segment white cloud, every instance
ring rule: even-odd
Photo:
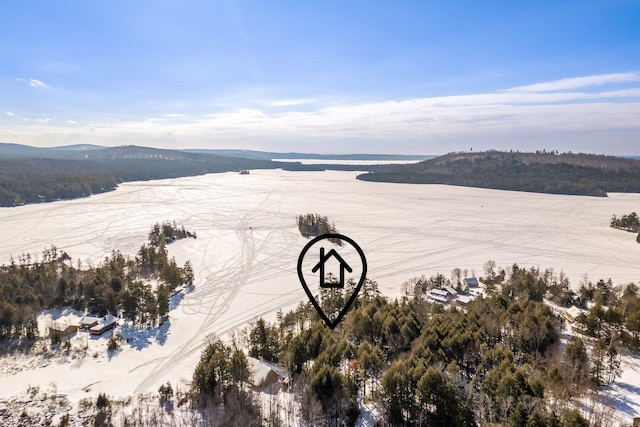
[[[71,127],[52,122],[0,128],[0,139],[42,145],[51,140],[80,141],[108,145],[116,141],[120,144],[128,143],[172,147],[245,147],[250,143],[261,143],[263,148],[273,150],[293,148],[302,151],[342,152],[349,151],[371,151],[373,147],[382,147],[376,151],[436,153],[469,148],[499,148],[499,143],[506,148],[544,147],[580,151],[591,144],[590,151],[625,154],[637,151],[637,136],[640,132],[640,86],[612,90],[608,85],[585,93],[574,89],[578,86],[585,87],[617,81],[635,81],[634,72],[560,80],[567,90],[507,90],[480,94],[382,101],[347,105],[335,105],[299,111],[276,112],[254,108],[244,108],[207,114],[187,115],[168,113],[140,120],[83,122]],[[550,87],[553,83],[540,83],[538,87]]]
[[[17,117],[15,116],[17,115],[12,112],[7,111],[6,113],[5,111],[5,114],[11,117]]]
[[[49,88],[51,87],[42,81],[35,79],[31,79],[17,78],[17,80],[27,84],[32,87]]]
[[[549,82],[545,82],[529,85],[516,87],[506,90],[513,92],[546,92],[577,89],[582,88],[607,84],[614,83],[635,82],[640,81],[640,72],[628,72],[626,73],[616,73],[590,76],[571,78],[567,78]]]
[[[302,98],[298,99],[288,99],[271,102],[269,105],[274,106],[281,107],[294,106],[306,104],[311,104],[317,102],[313,99],[309,98]]]

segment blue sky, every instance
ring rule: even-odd
[[[62,2],[40,1],[5,1],[0,4],[0,141],[46,146],[86,143],[109,145],[137,144],[167,148],[227,148],[336,153],[355,152],[436,154],[469,149],[538,149],[615,154],[640,154],[640,3],[636,0],[503,2],[487,1],[434,2],[430,1],[117,1],[103,2],[70,0]]]

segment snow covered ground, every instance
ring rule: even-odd
[[[411,164],[418,163],[422,160],[359,160],[327,159],[273,159],[273,161],[280,162],[298,162],[304,165],[353,165],[379,165],[402,164]]]
[[[50,363],[11,373],[0,373],[0,400],[37,384],[45,388],[52,384],[72,402],[103,392],[118,396],[154,392],[165,382],[188,382],[207,336],[231,334],[260,316],[272,321],[278,309],[288,310],[307,298],[296,274],[297,256],[307,242],[297,231],[295,215],[309,213],[326,214],[342,233],[352,238],[363,248],[368,264],[368,277],[379,282],[382,293],[392,297],[401,294],[401,283],[414,276],[444,273],[446,277],[455,266],[482,274],[482,265],[491,258],[504,268],[510,265],[551,267],[568,275],[574,286],[586,275],[592,280],[611,277],[616,284],[640,280],[640,245],[635,242],[635,235],[609,228],[611,214],[622,215],[640,209],[640,194],[613,194],[606,198],[538,194],[434,185],[387,184],[356,181],[354,172],[291,172],[268,170],[242,175],[233,173],[122,184],[116,191],[78,200],[0,209],[0,263],[24,253],[39,254],[52,244],[85,263],[97,263],[115,248],[132,256],[145,241],[151,225],[170,219],[197,233],[198,238],[178,241],[169,246],[169,253],[181,264],[191,259],[196,277],[194,290],[177,295],[168,322],[161,328],[139,335],[114,356],[101,349],[98,355],[61,363]],[[629,415],[640,410],[640,378],[637,359],[628,359],[620,387],[625,396],[618,407]]]

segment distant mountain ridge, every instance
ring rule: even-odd
[[[137,146],[103,147],[85,144],[47,148],[40,148],[17,144],[0,143],[0,206],[12,206],[88,196],[115,189],[120,182],[140,181],[255,169],[269,169],[280,168],[292,171],[322,171],[328,169],[369,172],[358,176],[360,180],[409,183],[445,184],[533,192],[598,196],[606,196],[607,192],[640,192],[640,160],[599,155],[546,152],[528,153],[495,151],[468,153],[453,153],[412,164],[393,165],[323,164],[306,165],[294,161],[298,159],[355,160],[415,160],[420,157],[433,157],[372,154],[331,155],[295,153],[274,153],[245,150],[171,150]],[[295,160],[279,162],[271,158]]]
[[[315,160],[355,160],[359,161],[394,160],[405,160],[409,161],[422,160],[426,160],[437,156],[431,155],[409,155],[387,154],[368,154],[364,153],[342,154],[330,154],[308,153],[290,152],[286,153],[280,152],[269,152],[250,150],[218,149],[187,149],[182,151],[193,153],[199,153],[220,155],[244,158],[251,158],[269,160],[281,159],[294,160],[312,159]]]
[[[259,160],[272,160],[276,159],[297,160],[309,159],[320,160],[393,161],[407,160],[408,161],[425,160],[437,157],[433,155],[372,154],[363,153],[341,154],[301,153],[297,152],[272,152],[252,150],[224,149],[162,149],[130,145],[114,147],[109,147],[90,144],[79,144],[51,147],[35,147],[26,145],[10,143],[0,143],[0,158],[34,157],[47,158],[80,158],[84,157],[105,158],[109,156],[152,156],[154,152],[159,155],[165,155],[170,158],[176,158],[178,153],[186,153],[196,155],[208,155]]]
[[[415,164],[382,166],[373,171],[357,176],[360,180],[386,182],[434,184],[445,184],[507,190],[524,191],[544,193],[598,196],[604,197],[609,192],[640,192],[640,160],[602,155],[547,152],[532,153],[488,151],[486,152],[464,152],[452,153]]]

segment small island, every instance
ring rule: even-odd
[[[338,234],[338,231],[334,223],[329,222],[328,217],[317,214],[313,214],[309,213],[309,214],[297,216],[297,220],[298,228],[302,236],[309,238],[310,237],[314,237],[326,234]],[[328,239],[332,242],[341,246],[343,242],[339,239]]]
[[[626,231],[636,233],[640,233],[640,219],[635,211],[619,218],[615,214],[613,215],[610,223],[610,227],[617,229]],[[637,235],[636,240],[640,244],[640,234]]]

